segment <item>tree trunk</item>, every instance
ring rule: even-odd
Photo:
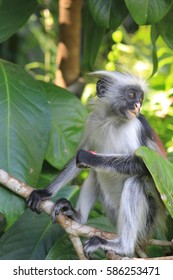
[[[80,73],[80,49],[81,27],[81,20],[82,0],[59,0],[59,40],[57,50],[57,70],[56,75],[55,84],[62,87],[66,87],[78,80]]]

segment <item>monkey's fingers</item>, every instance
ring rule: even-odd
[[[33,211],[39,214],[40,212],[41,214],[40,206],[39,208],[40,203],[43,199],[44,197],[44,199],[50,197],[50,195],[49,195],[43,190],[34,190],[26,200],[28,207]]]
[[[38,190],[34,190],[26,200],[28,207],[33,211],[39,214],[40,212],[41,214],[40,208],[39,210],[39,205],[41,200],[41,196],[40,195],[37,191]]]

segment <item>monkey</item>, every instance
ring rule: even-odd
[[[135,155],[135,150],[143,145],[162,155],[162,152],[156,141],[155,133],[145,118],[140,112],[147,86],[145,82],[127,73],[122,73],[115,71],[97,71],[93,73],[98,79],[96,86],[96,97],[90,102],[91,110],[86,121],[83,136],[76,153],[67,165],[51,184],[44,189],[33,191],[27,201],[28,205],[33,211],[40,212],[39,207],[40,201],[50,198],[58,192],[60,188],[77,176],[83,168],[88,168],[89,173],[81,188],[77,204],[75,210],[67,199],[62,198],[57,201],[52,212],[52,220],[55,221],[55,216],[60,213],[82,224],[86,224],[90,211],[98,198],[100,199],[105,209],[107,215],[116,227],[117,231],[117,237],[113,240],[107,240],[97,236],[91,238],[85,242],[84,247],[85,254],[89,257],[98,249],[102,249],[105,251],[112,251],[119,255],[126,256],[134,256],[137,245],[145,244],[153,229],[158,224],[160,217],[164,216],[164,207],[151,175],[141,158]]]

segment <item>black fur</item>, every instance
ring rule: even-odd
[[[153,132],[152,128],[151,127],[144,116],[141,114],[139,114],[138,118],[141,123],[142,127],[140,135],[140,138],[141,146],[147,146],[147,140],[149,139],[153,141],[154,141]]]
[[[27,199],[27,201],[26,199],[28,205],[31,209],[33,211],[39,214],[41,212],[39,207],[40,201],[47,199],[51,197],[51,193],[46,189],[43,189],[39,190],[34,190]]]
[[[149,174],[149,172],[144,163],[140,158],[134,155],[124,156],[110,156],[95,154],[92,153],[84,150],[79,150],[77,154],[76,161],[78,167],[93,167],[99,169],[116,171],[123,174],[132,175],[130,176],[139,175],[145,175]]]
[[[56,215],[62,214],[66,216],[67,216],[67,217],[77,221],[78,220],[80,219],[79,213],[74,209],[69,201],[65,198],[62,198],[58,200],[57,199],[56,204],[52,212],[52,220],[55,224],[56,219]]]

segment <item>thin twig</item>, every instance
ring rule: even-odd
[[[148,245],[161,246],[173,246],[173,240],[169,241],[165,240],[160,240],[152,239],[148,241]]]
[[[73,245],[76,250],[76,252],[80,260],[87,260],[87,259],[84,254],[83,250],[83,246],[81,241],[79,237],[74,236],[70,234],[69,236],[71,241]]]

